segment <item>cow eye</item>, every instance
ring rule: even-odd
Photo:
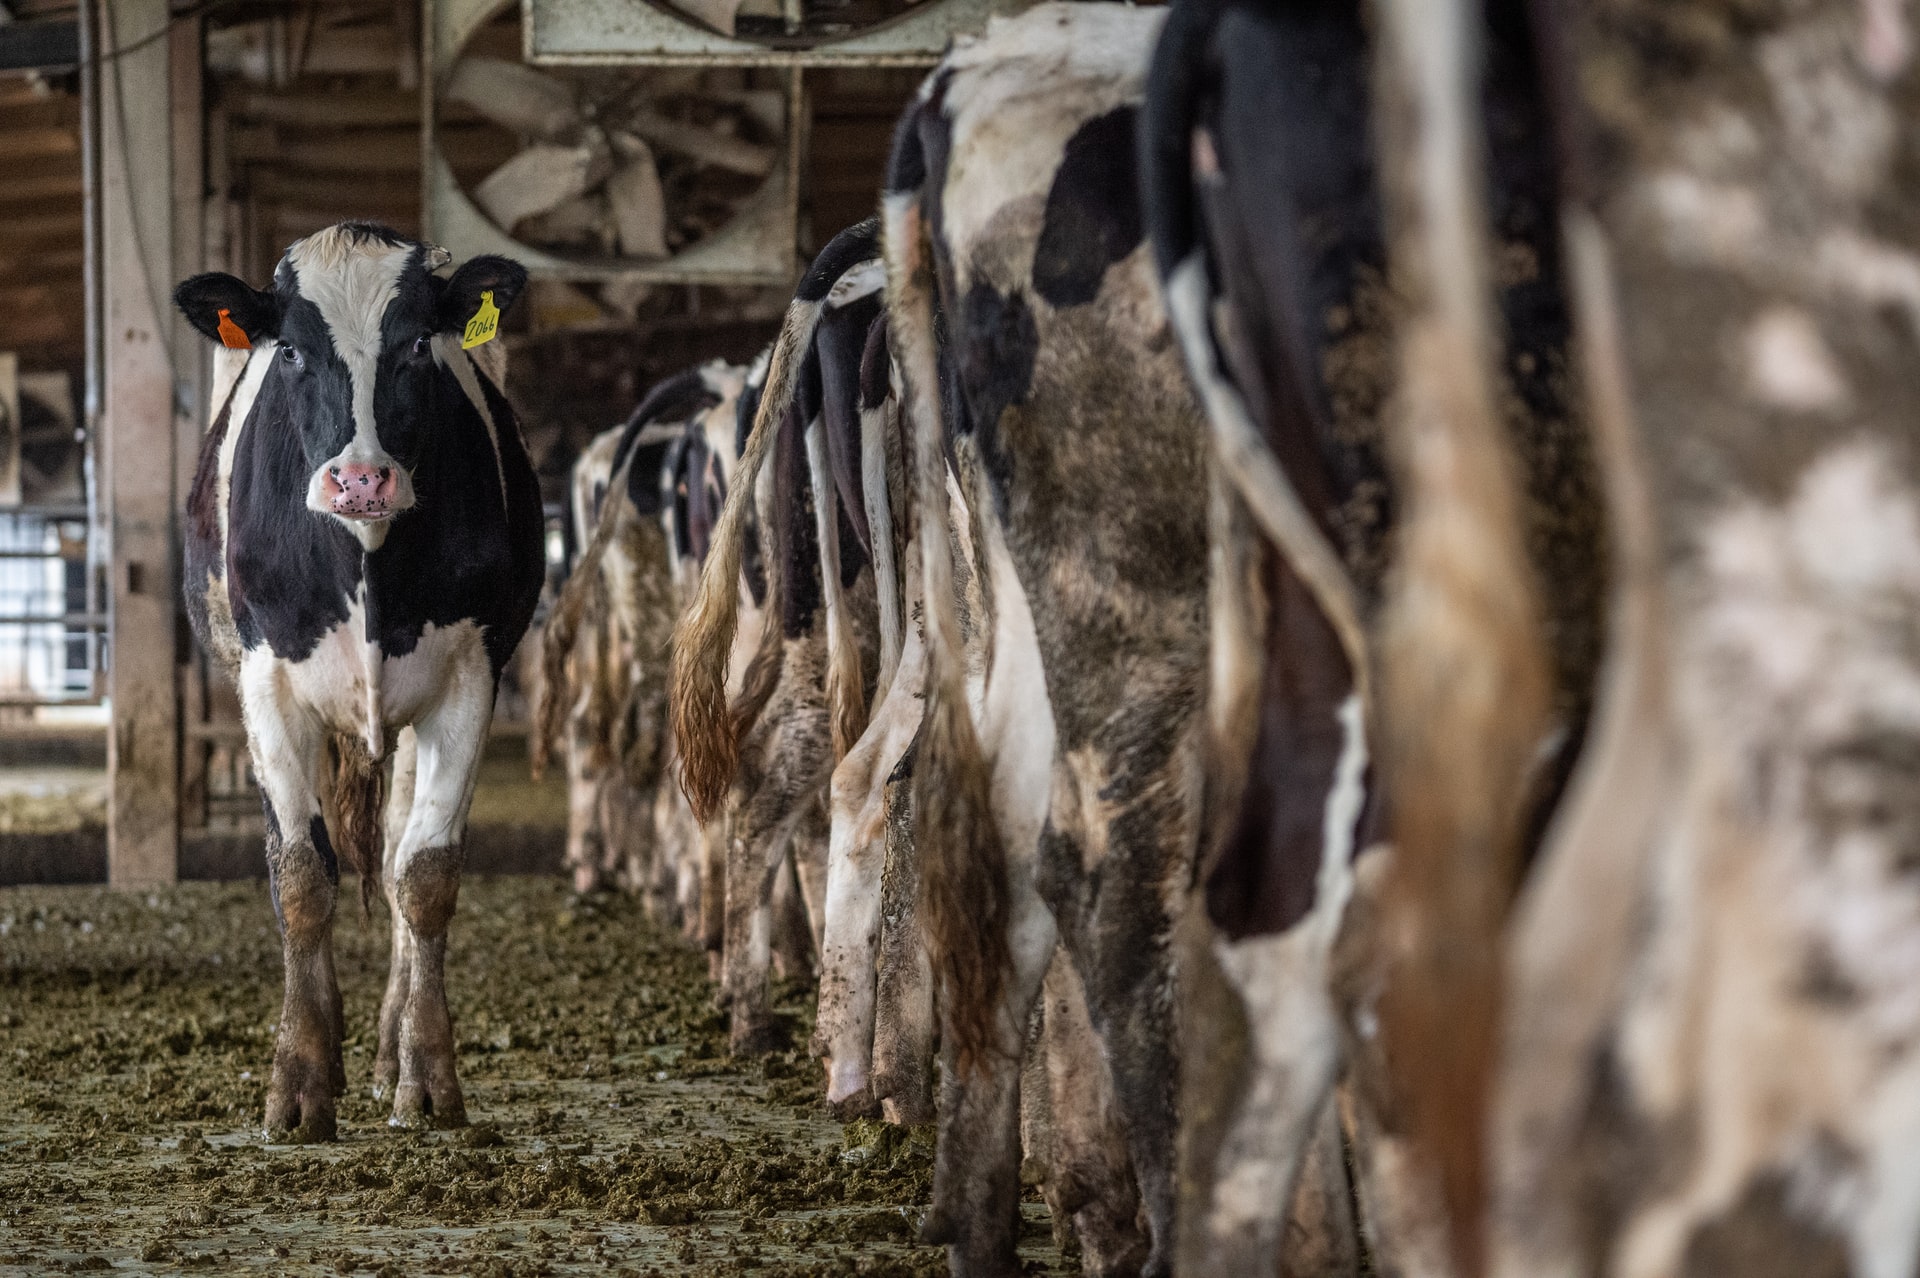
[[[431,338],[430,334],[423,333],[414,340],[412,347],[412,355],[417,358],[425,357],[430,350]]]
[[[280,356],[283,362],[297,369],[304,368],[304,359],[295,347],[289,344],[282,344],[280,348]]]

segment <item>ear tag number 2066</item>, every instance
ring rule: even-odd
[[[461,344],[462,350],[469,349],[493,339],[497,334],[501,314],[494,302],[494,296],[492,290],[482,291],[478,310],[466,325]]]

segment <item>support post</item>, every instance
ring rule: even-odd
[[[170,47],[165,39],[132,48],[170,20],[166,0],[88,0],[99,5],[99,109],[103,422],[100,478],[109,534],[109,883],[132,889],[173,882],[178,872],[179,730],[175,509],[176,401],[170,308],[165,303],[173,269]]]

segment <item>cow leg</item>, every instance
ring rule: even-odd
[[[728,849],[731,845],[730,828],[734,822],[731,814],[699,827],[698,913],[688,916],[690,924],[697,924],[696,936],[709,957],[709,978],[717,980],[721,977],[721,961],[725,935],[727,868]]]
[[[829,1105],[856,1103],[869,1090],[875,1034],[876,958],[882,916],[883,878],[888,852],[888,779],[912,740],[919,724],[925,653],[915,628],[909,631],[897,676],[869,723],[868,729],[835,770],[830,783],[831,815],[819,1001],[813,1050],[826,1058]]]
[[[443,698],[416,723],[417,759],[414,800],[394,862],[390,888],[397,911],[395,923],[407,930],[412,951],[398,1030],[398,1076],[390,1122],[394,1126],[461,1126],[466,1120],[464,1101],[457,1078],[454,1041],[444,982],[446,932],[456,905],[463,855],[462,838],[491,715],[495,684],[486,656],[476,643],[455,669]]]
[[[1200,783],[1198,756],[1200,722],[1189,682],[1175,672],[1162,691],[1133,689],[1128,708],[1100,727],[1100,740],[1063,752],[1054,772],[1052,810],[1041,852],[1044,893],[1059,917],[1075,920],[1066,941],[1079,969],[1091,1018],[1105,1048],[1139,1191],[1152,1232],[1152,1252],[1142,1272],[1156,1274],[1170,1271],[1173,1242],[1177,1063],[1173,1023],[1174,995],[1170,904],[1184,881],[1197,838]],[[1123,1220],[1127,1204],[1118,1200],[1105,1206],[1108,1220]]]
[[[805,847],[815,839],[812,832],[803,829],[796,832],[774,872],[770,904],[770,911],[773,925],[771,954],[773,972],[780,980],[806,980],[811,976],[813,952],[807,916],[795,862],[806,855]]]
[[[1041,898],[1035,880],[1037,850],[1049,803],[1049,770],[1055,747],[1055,729],[1032,614],[998,528],[983,518],[994,604],[993,663],[978,716],[982,757],[990,762],[992,804],[1007,862],[1009,970],[996,1020],[998,1041],[970,1074],[961,1076],[954,1064],[951,1032],[943,1035],[940,1122],[932,1207],[922,1234],[928,1241],[948,1241],[951,1273],[957,1278],[1014,1273],[1019,1189],[1019,1079],[1028,1022],[1058,938],[1054,918]]]
[[[417,761],[417,735],[408,727],[398,735],[392,764],[384,826],[382,885],[389,912],[391,947],[389,976],[380,1011],[373,1089],[376,1101],[390,1098],[399,1079],[399,1025],[411,977],[413,952],[411,934],[405,925],[394,892],[396,861],[412,807]]]
[[[1324,1105],[1304,1153],[1289,1214],[1280,1270],[1281,1278],[1359,1278],[1362,1263],[1352,1189],[1348,1175],[1340,1116],[1331,1096]]]
[[[826,709],[813,693],[823,685],[819,672],[825,649],[812,635],[786,641],[778,687],[743,754],[746,761],[735,791],[748,797],[735,805],[728,842],[721,994],[731,1012],[730,1044],[735,1055],[753,1055],[766,1051],[771,1035],[767,982],[773,926],[771,905],[774,876],[798,827],[817,806],[819,788],[825,783],[832,760]]]
[[[603,770],[592,762],[593,749],[582,729],[584,694],[583,704],[575,707],[568,721],[567,736],[568,827],[565,858],[574,890],[583,894],[599,887],[603,842],[600,820],[600,804]]]
[[[872,1059],[872,1094],[881,1100],[883,1114],[891,1123],[912,1124],[931,1122],[935,1116],[932,1083],[936,1023],[931,962],[923,941],[917,913],[919,874],[912,824],[911,779],[915,750],[911,745],[883,787],[886,808],[885,855],[880,887],[880,918]]]
[[[267,1099],[265,1126],[270,1134],[288,1133],[295,1141],[332,1140],[336,1133],[336,1094],[344,1075],[341,1054],[339,993],[331,948],[331,931],[338,890],[338,865],[323,818],[319,795],[325,768],[325,743],[304,710],[288,701],[284,679],[270,658],[242,668],[241,688],[256,774],[262,790],[270,887],[283,942],[284,992]]]
[[[1114,1111],[1113,1081],[1089,1016],[1082,981],[1065,951],[1058,949],[1045,977],[1045,1055],[1053,1133],[1044,1192],[1057,1224],[1070,1221],[1081,1246],[1083,1272],[1089,1275],[1127,1275],[1140,1273],[1151,1245],[1142,1227],[1140,1202],[1124,1132]]]

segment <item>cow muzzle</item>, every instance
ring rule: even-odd
[[[388,518],[406,507],[401,499],[396,467],[391,464],[374,464],[362,462],[346,462],[327,466],[321,478],[321,495],[330,513],[344,518],[358,520],[380,520]]]

